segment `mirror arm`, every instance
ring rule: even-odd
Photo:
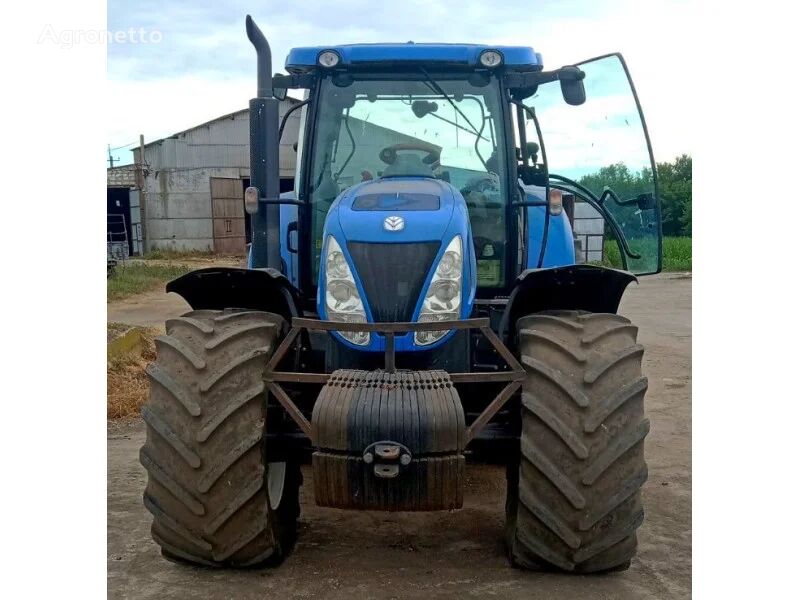
[[[275,74],[272,78],[272,87],[279,89],[311,89],[316,79],[314,75],[306,73],[302,74]]]
[[[511,90],[514,99],[521,100],[535,93],[536,89],[540,84],[558,81],[580,81],[585,78],[585,74],[582,70],[575,66],[570,65],[551,71],[541,71],[521,73],[517,72],[510,72],[505,74],[504,78],[506,86]]]

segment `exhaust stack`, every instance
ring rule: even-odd
[[[279,177],[279,100],[273,97],[271,50],[267,39],[249,14],[246,18],[246,29],[248,37],[257,52],[257,97],[250,100],[250,160],[251,186],[257,188],[259,197],[258,210],[251,218],[251,267],[256,268],[271,268],[281,271],[280,246],[280,208],[277,202],[280,194]]]

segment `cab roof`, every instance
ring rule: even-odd
[[[506,69],[531,71],[542,70],[542,56],[529,47],[515,46],[494,46],[478,44],[408,43],[355,44],[332,46],[300,47],[291,49],[286,59],[285,68],[290,73],[306,72],[317,67],[317,60],[320,53],[329,49],[336,52],[341,56],[341,66],[365,66],[369,64],[378,64],[395,65],[399,63],[434,64],[463,67],[480,67],[479,56],[484,50],[498,50],[503,56],[503,64]]]

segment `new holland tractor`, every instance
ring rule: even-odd
[[[541,55],[528,47],[411,43],[363,44],[291,49],[282,74],[273,74],[269,43],[249,15],[245,27],[257,54],[258,96],[250,101],[251,186],[243,193],[253,232],[247,269],[206,267],[168,283],[193,309],[166,322],[166,334],[157,339],[157,359],[148,368],[152,393],[142,412],[148,435],[139,457],[149,476],[143,502],[153,516],[152,535],[167,559],[219,568],[281,563],[295,542],[303,463],[314,478],[306,492],[321,507],[382,511],[442,511],[462,508],[467,465],[483,459],[507,465],[506,540],[510,561],[519,568],[584,573],[627,569],[636,550],[636,533],[643,520],[641,488],[646,479],[643,353],[634,324],[616,312],[625,288],[639,276],[661,270],[660,214],[652,152],[640,107],[623,57],[613,54],[553,70],[544,70]],[[300,118],[295,191],[279,193],[279,142],[290,115]],[[290,89],[301,98],[280,118],[279,107]]]

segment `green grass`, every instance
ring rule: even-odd
[[[663,271],[668,272],[692,272],[692,266],[691,237],[665,237],[663,240],[662,253],[663,251]],[[620,268],[622,264],[618,247],[616,241],[612,240],[606,240],[604,246],[604,254],[603,265]]]
[[[119,300],[137,294],[162,287],[165,283],[182,275],[192,270],[191,267],[179,265],[150,265],[139,263],[118,264],[113,276],[107,279],[107,301]]]
[[[180,251],[172,250],[156,249],[148,253],[142,257],[145,260],[174,260],[198,258],[208,258],[214,256],[213,251],[192,250],[194,251]]]

